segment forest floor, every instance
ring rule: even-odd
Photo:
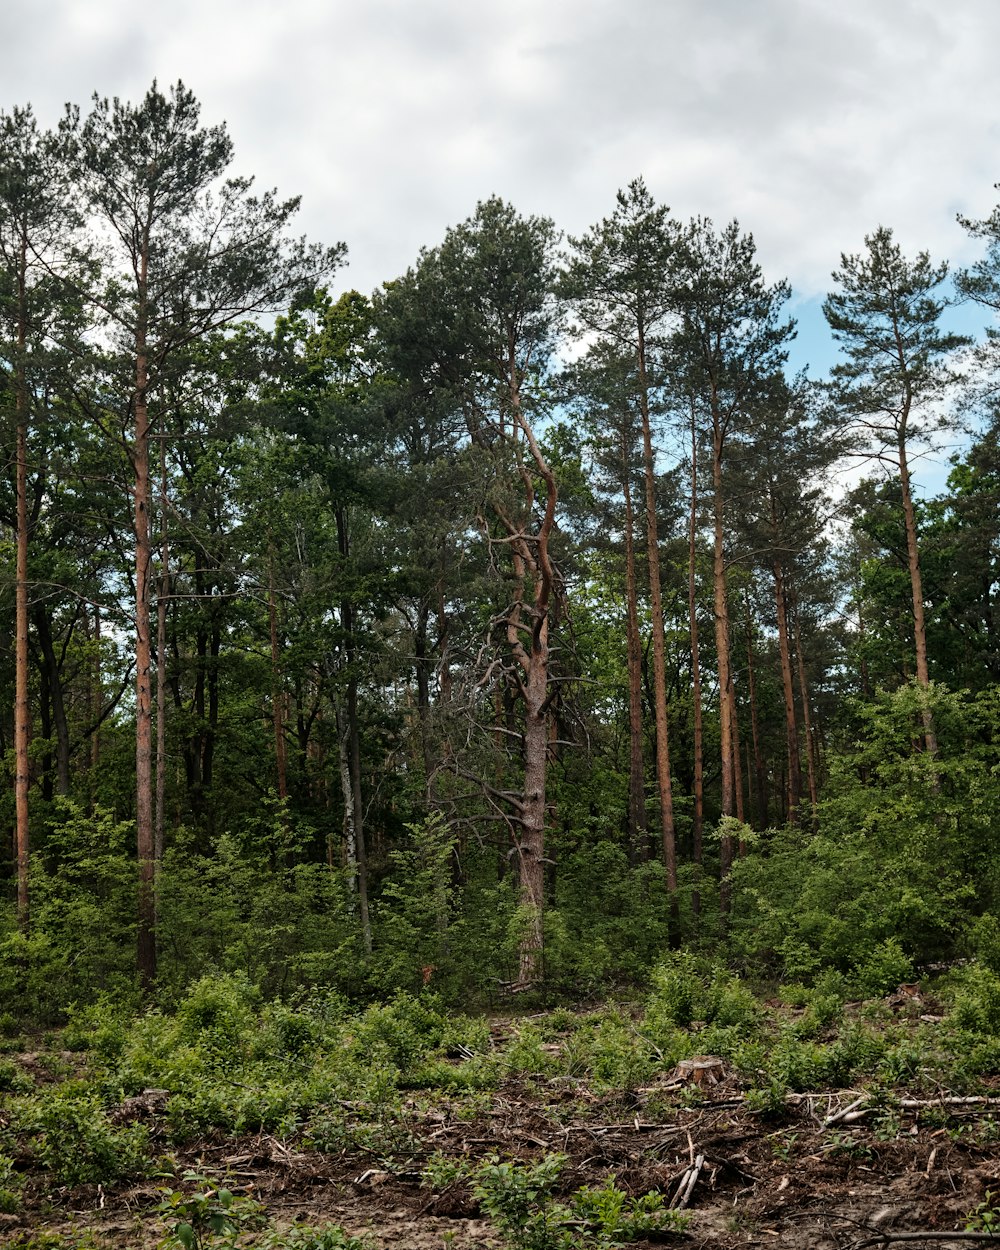
[[[708,1056],[684,1063],[631,1091],[595,1092],[584,1078],[514,1073],[471,1101],[438,1093],[404,1098],[384,1127],[329,1153],[305,1148],[295,1137],[206,1135],[179,1147],[168,1143],[154,1091],[123,1103],[117,1118],[143,1121],[171,1163],[172,1177],[116,1186],[46,1187],[29,1180],[18,1213],[0,1215],[0,1247],[152,1247],[167,1228],[156,1212],[165,1191],[187,1170],[264,1204],[272,1229],[299,1223],[341,1226],[349,1235],[368,1235],[373,1249],[454,1250],[508,1246],[481,1210],[465,1177],[429,1187],[427,1161],[474,1163],[490,1156],[530,1162],[555,1153],[566,1157],[556,1190],[560,1197],[615,1176],[617,1186],[634,1197],[654,1190],[691,1217],[684,1231],[658,1233],[655,1242],[698,1250],[775,1246],[798,1250],[844,1250],[901,1245],[967,1246],[993,1230],[1000,1235],[1000,1138],[993,1118],[1000,1110],[1000,1087],[988,1081],[975,1097],[896,1089],[887,1108],[858,1087],[785,1095],[781,1106],[758,1107],[729,1063]],[[29,1072],[43,1072],[37,1052],[11,1056]],[[500,1046],[511,1021],[491,1026]]]

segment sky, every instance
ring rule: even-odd
[[[347,242],[350,263],[333,285],[368,292],[405,269],[486,197],[498,193],[523,213],[550,216],[569,235],[579,234],[613,211],[615,191],[637,176],[682,220],[701,213],[721,224],[735,217],[754,237],[768,279],[788,278],[801,330],[792,361],[821,376],[836,357],[819,308],[841,253],[862,251],[865,235],[881,224],[892,227],[904,250],[967,265],[980,253],[955,216],[985,217],[1000,197],[1000,76],[996,72],[1000,9],[994,0],[576,0],[205,0],[37,0],[6,6],[0,110],[31,103],[42,124],[54,124],[68,100],[86,111],[92,94],[139,101],[155,77],[163,89],[181,78],[200,100],[205,124],[227,123],[235,148],[234,170],[285,196],[302,195],[299,230],[318,243]],[[966,309],[952,314],[963,327],[982,328],[982,312]]]

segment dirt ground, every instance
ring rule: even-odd
[[[377,1249],[468,1250],[501,1244],[463,1183],[436,1193],[421,1184],[420,1173],[431,1154],[474,1161],[493,1154],[533,1161],[551,1151],[569,1157],[559,1188],[566,1194],[583,1184],[599,1184],[610,1174],[632,1195],[656,1189],[691,1213],[689,1229],[660,1241],[697,1250],[775,1246],[798,1250],[831,1250],[894,1245],[969,1246],[973,1237],[944,1236],[962,1228],[990,1190],[1000,1206],[1000,1142],[981,1130],[982,1118],[999,1110],[983,1103],[924,1100],[920,1108],[896,1108],[893,1120],[851,1111],[858,1090],[803,1096],[775,1115],[748,1110],[736,1079],[720,1064],[706,1073],[682,1074],[627,1098],[597,1098],[572,1079],[506,1083],[472,1120],[461,1104],[410,1102],[393,1151],[308,1152],[270,1137],[206,1140],[176,1154],[180,1164],[258,1198],[276,1223],[337,1223],[353,1234],[367,1233]],[[0,1246],[15,1246],[33,1232],[88,1228],[113,1247],[151,1246],[164,1231],[152,1215],[164,1182],[151,1181],[114,1192],[92,1186],[31,1199],[20,1216],[0,1216]],[[156,1111],[147,1119],[157,1138]]]

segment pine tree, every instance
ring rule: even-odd
[[[866,253],[844,255],[833,276],[837,286],[824,303],[825,316],[847,359],[834,367],[830,393],[852,431],[860,454],[892,467],[897,474],[903,509],[912,609],[917,683],[926,690],[930,682],[919,542],[909,466],[912,450],[949,425],[951,419],[941,405],[953,381],[947,358],[970,340],[943,330],[939,322],[947,302],[939,293],[948,273],[947,263],[933,264],[925,251],[911,261],[905,258],[890,229],[881,227],[865,239]],[[938,747],[929,707],[924,714],[925,748],[933,755]]]
[[[156,407],[158,392],[191,343],[247,315],[286,307],[296,293],[324,276],[339,259],[341,249],[323,250],[289,240],[286,231],[299,201],[278,201],[272,192],[254,197],[248,178],[223,178],[232,158],[232,146],[224,126],[201,127],[199,102],[180,82],[165,96],[154,83],[139,105],[97,98],[79,130],[77,173],[89,208],[104,230],[108,283],[99,304],[115,331],[123,416],[132,422],[128,448],[133,474],[136,695],[136,828],[140,875],[138,967],[144,986],[155,977],[154,887],[155,845],[152,797],[152,638],[151,440],[168,436]]]

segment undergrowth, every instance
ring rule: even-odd
[[[192,986],[174,1014],[152,1011],[127,1019],[108,1000],[70,1011],[68,1027],[51,1038],[53,1050],[18,1058],[18,1039],[0,1062],[0,1213],[15,1214],[68,1187],[124,1184],[143,1177],[180,1177],[175,1151],[206,1134],[264,1134],[329,1154],[360,1154],[391,1171],[399,1161],[426,1157],[416,1122],[422,1110],[445,1099],[454,1118],[482,1118],[505,1081],[533,1084],[543,1102],[549,1093],[632,1107],[640,1097],[648,1117],[710,1096],[700,1086],[671,1078],[682,1059],[716,1057],[747,1110],[773,1122],[787,1116],[790,1095],[833,1089],[863,1089],[879,1141],[899,1132],[899,1090],[980,1091],[1000,1072],[1000,973],[979,962],[951,970],[927,993],[857,1001],[850,980],[836,974],[782,989],[783,1002],[764,1001],[722,965],[676,952],[658,965],[645,1001],[574,1012],[565,1008],[496,1023],[451,1013],[433,993],[403,995],[360,1009],[335,992],[314,991],[292,1003],[266,1002],[247,978],[210,976]],[[562,1161],[552,1156],[531,1164],[492,1158],[461,1177],[512,1245],[532,1250],[618,1245],[647,1231],[676,1229],[677,1220],[651,1197],[627,1201],[610,1178],[604,1186],[561,1193]],[[225,1207],[227,1190],[176,1179],[163,1202],[177,1215],[162,1246],[222,1245],[246,1230],[246,1207]],[[352,1245],[340,1231],[296,1232],[291,1240],[254,1243],[317,1250]],[[199,1200],[206,1224],[199,1234],[193,1217]]]

